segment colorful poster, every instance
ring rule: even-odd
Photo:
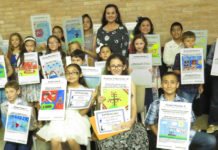
[[[158,126],[157,144],[157,148],[169,149],[176,150],[188,150],[189,144],[189,139],[191,120],[191,113],[192,107],[191,103],[180,102],[164,101],[160,101],[159,117]]]
[[[4,141],[8,141],[17,143],[26,144],[27,142],[29,130],[30,121],[31,117],[32,108],[28,106],[18,105],[9,104],[8,107],[8,111],[6,124],[5,128]]]
[[[133,39],[134,38],[133,31],[134,29],[137,23],[138,22],[127,22],[129,23],[125,23],[125,25],[128,31],[129,35],[129,44]]]
[[[211,71],[211,75],[216,76],[218,76],[218,40],[217,38],[216,43],[214,54],[212,65]]]
[[[121,127],[121,123],[122,123],[126,122],[125,113],[125,109],[123,108],[117,108],[115,109],[101,110],[93,112],[95,113],[95,119],[97,127],[98,134],[106,134],[115,132],[124,130]]]
[[[62,120],[64,119],[65,109],[66,89],[67,83],[66,79],[62,78],[57,78],[55,79],[42,79],[41,90],[40,111],[39,109],[38,121],[39,120]]]
[[[65,39],[66,46],[68,49],[68,44],[74,41],[78,41],[81,45],[84,45],[83,23],[81,16],[80,18],[75,18],[67,19],[63,20],[63,26]]]
[[[95,67],[102,69],[101,70],[101,74],[103,75],[105,71],[105,67],[106,61],[96,61],[95,63]]]
[[[0,88],[4,88],[4,87],[7,82],[7,74],[5,64],[4,55],[0,55]]]
[[[152,88],[152,70],[151,72],[152,66],[152,54],[150,53],[146,53],[148,54],[130,54],[129,57],[129,66],[132,71],[130,75],[131,75],[132,79],[135,83],[137,85],[142,85],[146,87],[147,88]]]
[[[18,80],[20,85],[31,84],[40,83],[39,71],[38,66],[38,53],[36,52],[30,52],[28,53],[24,53],[24,62],[23,66],[21,66],[19,67],[18,76]]]
[[[64,78],[65,78],[65,73],[62,62],[60,53],[58,52],[54,53],[48,54],[47,55],[41,56],[40,57],[41,66],[44,78],[46,79],[61,78],[59,77]]]
[[[37,38],[36,39],[37,44],[46,43],[47,43],[47,40],[50,35],[52,35],[51,29],[51,25],[50,16],[49,14],[45,14],[43,15],[37,15],[31,16],[32,33],[33,37]]]
[[[152,65],[155,66],[160,66],[162,65],[161,58],[161,48],[160,39],[160,35],[158,34],[148,34],[144,36],[146,37],[148,44],[148,52],[151,53],[152,53]]]
[[[209,30],[192,30],[190,31],[194,32],[196,37],[195,44],[194,48],[203,48],[203,56],[204,60],[206,60],[207,48],[208,31]]]
[[[99,87],[101,74],[101,69],[96,67],[89,67],[83,66],[81,67],[83,75],[83,76],[89,88],[96,88],[98,85]]]
[[[102,75],[101,78],[101,95],[105,97],[105,99],[101,106],[101,109],[106,109],[121,108],[121,107],[125,108],[125,116],[128,122],[130,120],[131,104],[131,77],[129,76],[124,76],[106,75]]]
[[[0,43],[0,48],[3,52],[5,55],[8,50],[9,40],[3,40],[1,44]]]
[[[181,80],[181,84],[203,84],[204,82],[204,66],[203,53],[203,49],[201,48],[183,48],[185,49],[181,49],[180,56],[180,62]]]
[[[89,108],[90,105],[93,97],[92,98],[92,94],[95,89],[79,89],[72,88],[68,89],[68,96],[67,109],[82,109]]]

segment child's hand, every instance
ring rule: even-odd
[[[98,99],[98,103],[103,103],[104,100],[106,100],[104,96],[99,96]]]
[[[133,69],[131,68],[129,68],[129,73],[132,73],[133,71]]]
[[[150,67],[149,72],[153,73],[153,71],[154,71],[152,67],[151,69]]]
[[[200,84],[199,88],[198,89],[199,94],[202,94],[204,90],[203,84]]]
[[[15,68],[15,72],[18,73],[19,69],[20,68]]]
[[[131,122],[133,121],[129,121],[127,122],[121,123],[121,128],[123,129],[130,130],[132,127],[134,123]]]

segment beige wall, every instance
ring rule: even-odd
[[[86,13],[90,14],[92,18],[94,23],[100,23],[101,18],[105,5],[109,3],[113,3],[119,6],[123,22],[131,22],[136,20],[137,16],[145,16],[150,17],[154,25],[155,29],[155,33],[161,33],[161,43],[163,44],[170,39],[169,29],[172,22],[177,21],[181,22],[183,25],[185,30],[194,29],[208,29],[208,42],[209,44],[216,40],[218,36],[218,0],[0,0],[0,33],[6,40],[12,32],[17,32],[21,33],[23,37],[31,34],[30,16],[38,14],[49,13],[51,16],[52,25],[62,25],[62,19],[81,16],[82,14]]]

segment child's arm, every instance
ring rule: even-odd
[[[82,47],[82,51],[86,53],[92,57],[96,59],[97,59],[97,55],[95,51],[86,49],[87,48]]]
[[[202,94],[204,90],[203,84],[200,84],[199,88],[198,89],[199,94]]]
[[[6,54],[5,57],[4,55],[6,67],[8,71],[7,72],[7,77],[9,77],[13,74],[13,70],[10,62]]]
[[[158,130],[157,124],[152,124],[154,125],[150,125],[150,127],[154,134],[157,136]]]

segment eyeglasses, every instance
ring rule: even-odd
[[[79,72],[67,72],[66,74],[67,76],[72,75],[79,75]]]
[[[116,65],[111,65],[110,68],[113,69],[117,69],[115,68],[120,69],[124,68],[123,67],[123,65],[119,65],[115,66]]]
[[[58,44],[58,42],[50,42],[47,44],[52,45]]]

